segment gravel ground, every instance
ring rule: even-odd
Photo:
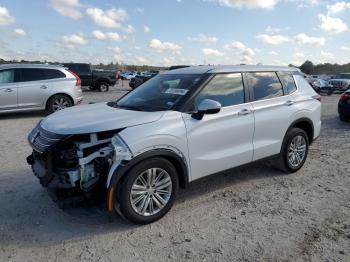
[[[195,182],[187,189],[181,191],[178,199],[172,210],[161,220],[153,224],[142,226],[136,226],[117,218],[114,222],[109,221],[102,207],[79,208],[60,210],[51,200],[32,173],[25,160],[31,151],[26,141],[26,135],[45,114],[41,113],[25,113],[0,116],[0,261],[207,261],[350,261],[350,123],[343,123],[338,120],[337,113],[338,94],[328,97],[323,96],[323,123],[321,137],[311,146],[307,162],[298,173],[286,175],[275,169],[268,163],[261,163]],[[126,92],[130,89],[125,85],[116,87],[107,93],[85,92],[84,103],[95,101],[110,101]]]

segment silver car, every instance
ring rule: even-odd
[[[62,67],[58,66],[27,64],[7,64],[5,65],[0,65],[0,113],[37,110],[46,110],[50,112],[54,112],[81,103],[83,96],[81,86],[81,82],[78,76]]]

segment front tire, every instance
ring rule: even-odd
[[[120,196],[119,200],[120,206],[120,210],[123,216],[130,221],[137,224],[147,224],[156,221],[165,215],[170,209],[175,201],[179,186],[178,175],[175,168],[171,162],[163,158],[153,158],[144,161],[138,164],[129,171],[120,187]]]
[[[287,173],[292,173],[298,171],[304,164],[306,160],[308,154],[309,144],[309,140],[307,135],[305,131],[299,128],[291,128],[285,136],[278,161],[279,166],[281,170]]]

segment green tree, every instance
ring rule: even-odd
[[[300,70],[306,74],[312,74],[313,70],[314,70],[314,66],[312,62],[308,60],[306,61],[300,66]]]

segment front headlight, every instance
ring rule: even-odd
[[[132,158],[132,154],[129,148],[122,138],[118,135],[115,136],[114,135],[111,141],[115,151],[115,159],[116,161],[129,160]]]

